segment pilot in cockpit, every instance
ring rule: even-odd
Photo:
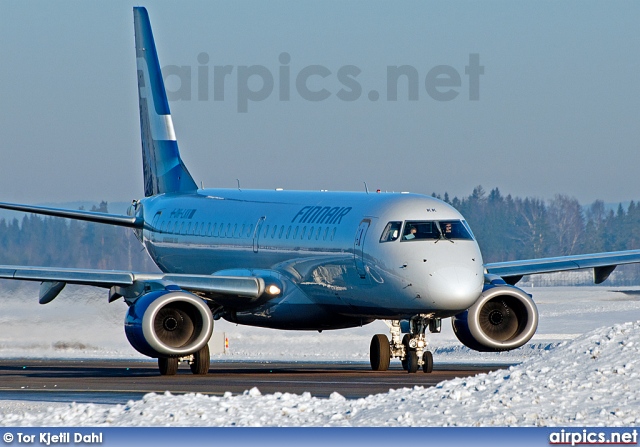
[[[411,226],[408,232],[404,235],[404,239],[406,240],[410,240],[415,238],[416,236],[417,230],[415,226]]]

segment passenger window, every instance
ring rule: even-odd
[[[218,237],[218,224],[216,223],[215,222],[212,231],[212,236],[214,237]]]
[[[309,231],[308,239],[311,240],[313,235],[314,229],[314,227],[312,226]]]
[[[211,223],[209,222],[207,226],[206,236],[207,234],[207,236],[211,236]]]
[[[334,227],[331,234],[330,240],[333,241],[336,233],[337,227]]]
[[[279,230],[278,238],[281,239],[283,235],[284,227],[285,229],[284,225],[280,227],[280,232]]]
[[[294,230],[293,239],[296,239],[299,227],[297,225]]]
[[[237,232],[236,234],[237,230],[238,224],[234,224],[232,236],[234,238],[238,237],[237,236]]]
[[[269,225],[266,225],[263,233],[263,238],[266,238],[268,233],[269,227]]]
[[[392,221],[387,224],[382,233],[380,240],[380,242],[389,242],[397,240],[399,238],[402,225],[402,222]]]
[[[271,237],[272,239],[276,237],[275,236],[278,226],[277,228],[277,225],[275,225],[274,224],[273,229],[271,233]]]
[[[290,239],[289,238],[291,231],[291,226],[289,226],[286,233],[286,239]]]
[[[316,234],[315,239],[318,240],[321,232],[321,227],[318,227]]]
[[[247,237],[250,237],[252,233],[253,228],[253,224],[250,224],[247,230]]]
[[[323,235],[323,240],[326,240],[327,238],[329,227],[326,227]]]
[[[305,239],[304,238],[306,231],[306,226],[304,226],[301,233],[301,239]]]
[[[230,224],[231,223],[227,224],[225,231],[225,237],[232,237],[232,236],[230,232]]]
[[[244,224],[243,223],[239,234],[240,237],[244,236],[245,232],[245,229],[246,225]]]

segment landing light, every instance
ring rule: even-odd
[[[266,293],[272,295],[276,295],[280,294],[281,290],[278,286],[274,285],[268,285],[266,289]]]

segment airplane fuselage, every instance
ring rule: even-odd
[[[210,189],[187,194],[164,194],[142,199],[136,213],[143,214],[147,225],[140,236],[152,258],[164,272],[242,276],[258,275],[275,277],[286,286],[282,295],[263,304],[263,309],[246,312],[238,311],[224,317],[243,324],[294,329],[319,329],[355,326],[381,318],[400,319],[423,313],[442,318],[454,315],[470,307],[483,291],[483,262],[479,248],[473,237],[461,239],[437,238],[410,239],[405,233],[412,224],[426,225],[435,222],[462,222],[463,218],[458,211],[440,200],[415,194],[383,193],[352,193]],[[389,225],[397,227],[395,237],[382,238]]]

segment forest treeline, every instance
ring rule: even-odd
[[[538,198],[503,196],[497,187],[488,193],[479,185],[468,197],[460,198],[432,194],[457,208],[465,217],[474,232],[482,251],[485,262],[493,262],[606,251],[614,251],[640,248],[640,204],[632,202],[627,206],[618,205],[617,209],[608,209],[602,201],[596,201],[585,207],[574,198],[559,194],[547,201]],[[26,265],[152,271],[158,271],[130,229],[71,220],[27,214],[22,219],[0,220],[0,264]],[[621,284],[640,283],[640,268],[626,268],[621,276],[620,267],[611,278]],[[108,212],[108,203],[102,202],[91,211]]]
[[[450,199],[447,193],[442,197],[434,193],[434,197],[440,198],[460,211],[472,228],[482,250],[485,262],[495,262],[521,259],[607,251],[614,251],[640,248],[640,204],[631,201],[626,209],[619,203],[617,210],[607,209],[603,201],[598,200],[584,208],[575,198],[557,194],[552,200],[547,201],[536,198],[522,198],[502,195],[496,187],[487,194],[482,187],[478,185],[468,197]]]
[[[446,192],[442,197],[434,192],[433,197],[440,198],[460,211],[472,228],[482,251],[485,263],[544,257],[634,249],[640,249],[640,203],[631,201],[626,208],[620,203],[615,210],[607,207],[603,201],[597,200],[587,206],[583,206],[575,198],[557,194],[553,199],[546,201],[538,198],[503,196],[497,187],[488,193],[479,185],[468,197],[451,199]],[[637,266],[618,267],[608,283],[629,284],[640,282],[640,270]]]

